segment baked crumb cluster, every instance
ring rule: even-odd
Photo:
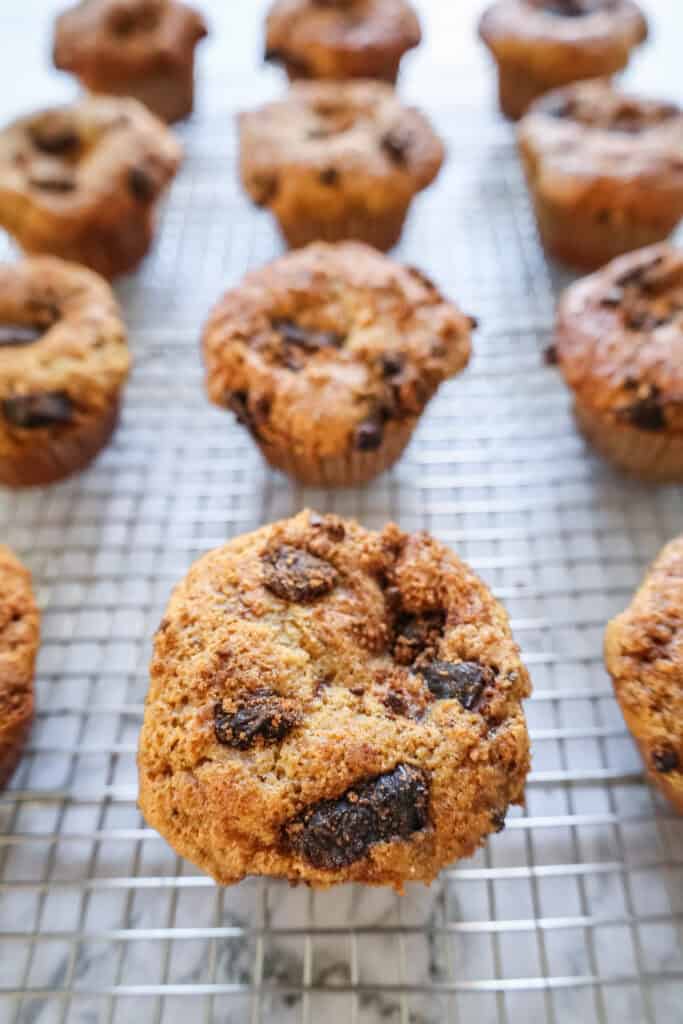
[[[520,800],[528,762],[528,739],[520,702],[528,692],[528,680],[502,609],[481,582],[456,556],[426,534],[405,534],[392,524],[375,534],[339,517],[306,512],[234,541],[200,559],[174,593],[157,637],[140,752],[141,806],[148,820],[180,851],[224,883],[251,873],[265,873],[323,885],[350,879],[400,887],[408,879],[430,880],[444,863],[472,852],[487,834],[502,827],[508,803]]]

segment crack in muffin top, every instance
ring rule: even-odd
[[[528,764],[528,741],[520,702],[529,692],[528,676],[511,637],[505,612],[471,570],[428,534],[405,534],[392,524],[375,534],[336,516],[306,512],[238,539],[202,558],[175,591],[156,638],[146,715],[140,747],[141,804],[148,819],[180,849],[218,878],[233,880],[249,870],[329,882],[325,872],[344,868],[347,877],[399,885],[409,857],[414,877],[431,878],[443,863],[472,849],[501,823],[507,803],[519,799]],[[181,804],[196,792],[211,823],[210,836],[197,843],[191,809]],[[352,852],[341,850],[336,830],[361,832]],[[178,817],[161,821],[158,802],[177,799]],[[421,809],[409,814],[406,800]]]
[[[301,188],[318,190],[322,199],[333,202],[336,194],[352,197],[376,196],[376,202],[381,205],[383,190],[408,198],[431,183],[441,166],[444,156],[443,145],[422,113],[403,104],[389,85],[377,81],[295,82],[285,98],[239,115],[242,181],[256,204],[278,207],[294,201]]]
[[[552,195],[553,181],[559,197],[568,192],[591,193],[594,177],[622,182],[626,179],[641,180],[644,188],[667,191],[683,213],[683,111],[676,104],[661,102],[621,92],[608,81],[601,79],[587,82],[578,82],[565,88],[555,90],[536,100],[518,126],[518,138],[535,171],[545,192]]]
[[[567,382],[581,400],[599,412],[610,413],[618,420],[645,430],[683,434],[683,252],[667,242],[616,259],[602,270],[570,286],[559,301],[555,343],[558,362]]]
[[[444,299],[432,282],[420,272],[396,263],[360,242],[332,244],[316,243],[285,256],[266,267],[248,274],[242,284],[228,292],[215,308],[204,331],[203,344],[209,395],[216,404],[232,408],[243,422],[260,438],[291,436],[293,442],[313,434],[319,451],[341,451],[350,444],[372,446],[374,429],[392,419],[413,419],[419,415],[442,381],[462,370],[469,358],[472,320]]]

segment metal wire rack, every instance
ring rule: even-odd
[[[623,606],[649,558],[683,526],[683,490],[644,488],[619,478],[588,451],[575,432],[564,387],[543,360],[559,280],[541,255],[509,128],[494,119],[483,60],[471,38],[478,1],[446,5],[422,4],[432,37],[404,80],[405,91],[429,107],[452,152],[439,183],[416,204],[398,255],[425,268],[482,323],[471,369],[440,392],[402,463],[367,489],[341,493],[297,490],[264,468],[246,434],[203,398],[197,343],[199,324],[219,292],[279,249],[269,218],[249,208],[235,181],[231,112],[280,88],[276,73],[256,69],[255,48],[264,4],[212,6],[215,42],[206,49],[199,115],[182,130],[188,157],[164,212],[156,246],[140,273],[120,284],[136,363],[116,441],[88,473],[42,492],[0,494],[0,534],[31,564],[44,613],[37,682],[38,716],[29,747],[10,790],[0,795],[0,1022],[6,1024],[118,1024],[123,1021],[399,1024],[546,1022],[553,1024],[679,1024],[683,1017],[683,825],[646,785],[601,664],[604,621]],[[391,516],[408,529],[425,527],[456,547],[506,602],[536,685],[527,709],[535,753],[526,809],[510,813],[507,830],[469,861],[452,866],[431,889],[415,886],[403,897],[349,887],[323,894],[256,879],[223,891],[178,858],[143,822],[136,808],[135,753],[151,638],[171,586],[201,551],[307,504],[380,525]],[[8,70],[27,60],[26,28],[49,30],[53,4],[30,0],[0,12]],[[14,98],[17,110],[69,89],[38,64]],[[656,6],[665,28],[682,24],[675,0]]]

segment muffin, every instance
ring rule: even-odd
[[[647,37],[647,24],[638,6],[631,0],[499,0],[485,11],[480,22],[480,35],[498,64],[500,106],[505,116],[516,120],[523,115],[533,100],[551,90],[581,80],[612,75],[627,65],[632,50]]]
[[[196,45],[208,34],[204,19],[196,10],[175,0],[87,0],[64,12],[57,18],[53,54],[55,66],[76,75],[86,89],[96,94],[135,97],[165,122],[173,122],[186,117],[192,112],[194,101],[194,58]]]
[[[425,533],[405,534],[392,523],[376,534],[340,517],[305,512],[234,540],[199,559],[174,591],[156,637],[138,758],[141,808],[146,820],[180,853],[225,885],[251,874],[275,876],[320,887],[350,881],[401,888],[406,881],[431,881],[445,864],[473,853],[489,834],[502,829],[508,804],[522,802],[530,746],[520,700],[529,694],[528,676],[511,636],[505,611],[475,574],[449,550]]]
[[[0,483],[14,487],[51,483],[87,466],[107,443],[117,423],[121,393],[130,365],[125,328],[113,293],[105,281],[85,268],[48,257],[37,257],[10,265],[0,265]]]
[[[317,240],[333,241],[354,238],[386,251],[398,242],[411,199],[435,179],[444,159],[444,147],[424,116],[416,109],[403,106],[391,87],[380,82],[359,81],[342,83],[316,82],[294,84],[287,97],[240,116],[240,168],[243,185],[255,204],[271,209],[289,246],[298,247]]]
[[[389,467],[401,455],[425,407],[442,381],[458,373],[469,362],[471,320],[445,299],[423,273],[394,262],[360,242],[315,243],[250,274],[219,301],[204,330],[203,343],[208,394],[214,404],[231,409],[250,432],[269,464],[305,484],[338,486],[362,484]]]
[[[617,92],[605,81],[578,84],[548,95],[535,103],[519,125],[518,142],[543,244],[550,256],[580,269],[595,269],[622,253],[661,241],[670,235],[683,215],[683,111],[673,104],[642,99]]]
[[[303,78],[339,80],[361,78],[381,79],[391,83],[395,82],[402,56],[421,41],[420,25],[414,9],[406,0],[275,0],[267,17],[265,59],[282,64],[291,80]]]
[[[562,372],[574,395],[576,416],[581,429],[598,450],[619,467],[643,479],[659,481],[683,481],[683,251],[665,243],[618,258],[601,271],[568,287],[559,304],[554,351]]]
[[[627,610],[610,622],[606,630],[605,658],[626,723],[640,749],[649,777],[679,811],[683,814],[683,535],[671,542],[661,551]]]
[[[5,545],[0,545],[0,789],[8,782],[18,762],[33,719],[34,703],[33,681],[35,660],[39,642],[39,614],[32,591],[30,573]]]
[[[150,246],[154,231],[156,202],[180,165],[181,149],[169,129],[133,99],[89,98],[70,106],[49,109],[16,120],[0,132],[0,226],[6,229],[26,252],[50,254],[86,265],[109,278],[137,267]]]

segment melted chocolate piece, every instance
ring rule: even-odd
[[[381,361],[382,375],[386,378],[398,376],[403,370],[405,363],[405,359],[402,353],[386,353],[381,356]]]
[[[80,146],[80,137],[75,128],[63,119],[57,117],[47,118],[33,125],[30,130],[31,139],[36,148],[45,154],[65,156],[73,154]]]
[[[338,584],[339,576],[336,569],[328,562],[302,549],[286,544],[262,555],[264,586],[275,595],[285,601],[300,603],[312,602],[330,592]]]
[[[476,662],[459,662],[435,661],[421,670],[424,680],[430,691],[437,700],[457,699],[465,709],[471,711],[476,709],[485,689],[493,680],[493,670]]]
[[[369,419],[359,424],[354,433],[354,447],[360,451],[374,451],[380,448],[383,441],[384,433],[383,419],[375,418],[377,419]]]
[[[264,743],[273,743],[281,741],[298,723],[300,718],[291,701],[282,698],[271,690],[264,688],[242,695],[233,711],[226,711],[221,703],[214,705],[214,729],[217,740],[221,743],[236,749],[245,750],[251,748],[260,741]]]
[[[24,325],[0,324],[0,347],[23,346],[34,343],[40,339],[44,333],[44,329],[39,327]]]
[[[429,826],[429,793],[427,780],[421,772],[411,766],[400,764],[392,771],[355,786],[338,799],[322,801],[285,826],[284,833],[287,844],[300,856],[319,869],[333,870],[349,866],[366,856],[370,848],[376,843],[406,840]]]
[[[254,202],[257,206],[264,207],[271,203],[276,197],[279,187],[279,182],[277,176],[273,175],[255,175],[250,178],[249,182],[250,194]]]
[[[545,364],[549,366],[554,366],[558,364],[558,352],[555,344],[549,344],[544,351],[543,356]]]
[[[678,753],[672,749],[664,749],[653,752],[652,758],[652,766],[657,773],[667,774],[676,771],[680,768],[680,759]]]
[[[435,657],[438,644],[443,635],[445,620],[445,613],[442,609],[434,612],[417,615],[400,614],[398,618],[394,630],[394,640],[392,652],[393,659],[401,665],[412,665],[422,655],[426,654],[433,659]]]
[[[127,176],[127,182],[130,193],[138,202],[150,202],[155,196],[157,191],[155,182],[151,174],[143,167],[135,166],[129,169]]]
[[[29,429],[62,425],[67,424],[72,420],[74,410],[72,401],[65,392],[56,391],[12,396],[4,399],[1,405],[3,415],[6,421],[16,427]]]
[[[292,321],[284,319],[274,319],[272,323],[273,329],[280,334],[285,344],[297,347],[312,353],[324,348],[341,348],[346,338],[337,332],[331,331],[315,330],[304,327]]]
[[[380,139],[380,147],[387,157],[397,166],[405,166],[407,162],[408,157],[411,146],[411,139],[403,132],[398,128],[392,128],[385,132]]]
[[[632,403],[618,410],[618,416],[632,425],[646,431],[654,432],[664,430],[667,424],[664,410],[660,401],[660,392],[656,386],[652,386],[649,394],[637,399]]]
[[[322,170],[319,175],[320,183],[326,186],[331,187],[338,184],[340,177],[339,171],[333,167],[329,167]]]

